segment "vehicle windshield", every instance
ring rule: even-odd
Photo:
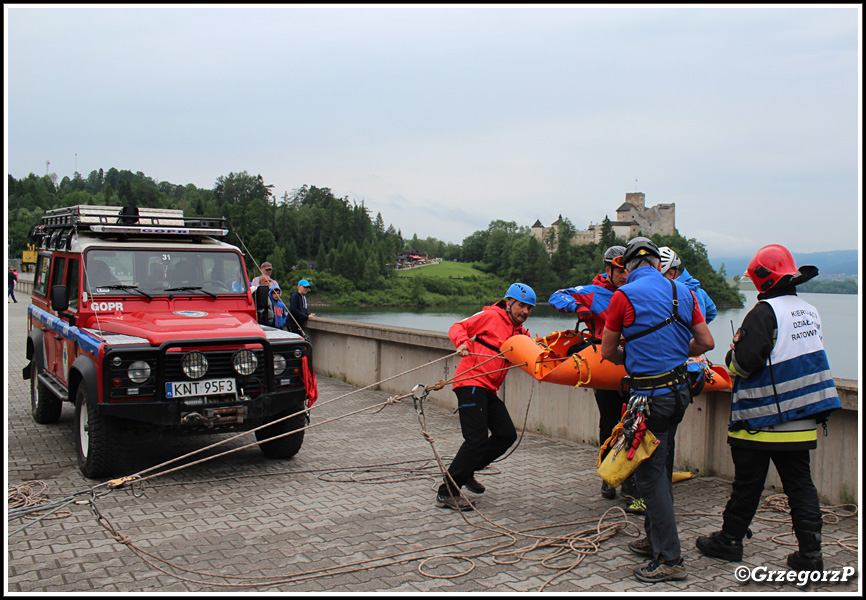
[[[199,289],[209,294],[246,294],[248,284],[243,273],[241,260],[238,253],[225,250],[211,251],[176,249],[168,250],[137,248],[133,249],[93,249],[86,252],[84,264],[84,290],[91,295],[150,295],[170,293],[174,291],[194,291]]]

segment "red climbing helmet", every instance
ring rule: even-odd
[[[746,273],[755,285],[759,292],[766,292],[778,284],[788,284],[797,285],[811,279],[819,273],[815,266],[805,266],[799,269],[790,251],[783,246],[776,244],[770,244],[759,249],[749,262]]]

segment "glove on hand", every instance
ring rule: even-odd
[[[589,309],[584,306],[580,305],[576,308],[575,312],[578,322],[581,322],[589,324],[593,322],[594,319],[593,314]]]

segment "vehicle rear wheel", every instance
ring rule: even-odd
[[[37,423],[42,424],[55,424],[59,421],[62,410],[62,400],[53,394],[48,387],[38,381],[38,366],[35,360],[32,362],[31,379],[31,412],[33,420]]]
[[[303,412],[292,417],[260,429],[255,432],[260,449],[268,458],[277,459],[285,459],[290,458],[297,454],[302,445],[305,431],[301,430],[291,435],[287,435],[271,441],[263,441],[276,436],[304,428],[306,424],[305,414]],[[274,419],[279,419],[295,412],[290,410],[276,415]]]
[[[120,450],[120,426],[115,418],[99,415],[94,402],[89,401],[86,390],[86,386],[82,383],[78,388],[76,395],[75,407],[76,441],[78,464],[82,474],[89,478],[99,478],[114,475],[119,461],[118,455]]]

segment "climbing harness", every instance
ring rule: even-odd
[[[688,382],[688,371],[685,363],[661,374],[643,376],[637,375],[625,376],[623,380],[632,390],[639,391],[650,391],[663,388],[676,388],[683,384]]]

